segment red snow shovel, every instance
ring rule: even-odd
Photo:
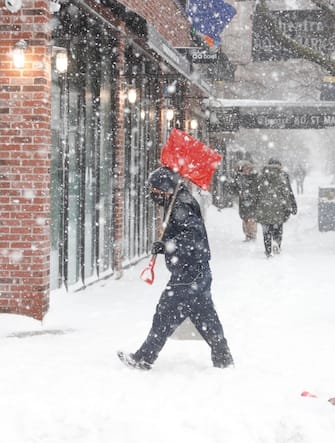
[[[152,284],[154,281],[154,268],[156,261],[157,255],[152,255],[151,259],[149,263],[140,274],[140,278],[145,282],[149,284]]]
[[[214,172],[222,159],[221,155],[190,135],[180,130],[174,128],[161,152],[161,163],[180,175],[182,177],[189,180],[204,190],[208,190]],[[140,278],[150,285],[154,282],[154,268],[156,261],[156,255],[152,255],[151,259],[148,265],[141,273]],[[176,187],[163,223],[163,230],[158,240],[162,240],[163,236],[171,214],[172,210],[180,185],[181,181],[179,181]]]
[[[189,180],[196,185],[205,190],[209,189],[210,183],[214,172],[217,168],[222,158],[220,154],[185,132],[174,128],[161,152],[161,163],[176,172],[184,178]]]

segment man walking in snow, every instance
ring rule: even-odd
[[[183,184],[180,183],[172,209],[162,240],[154,242],[151,251],[153,255],[164,254],[167,267],[171,273],[169,281],[159,300],[153,319],[152,326],[146,339],[140,348],[134,353],[129,354],[119,351],[118,355],[122,362],[128,366],[140,369],[150,369],[167,340],[188,316],[211,349],[211,356],[214,367],[223,368],[233,365],[233,360],[211,297],[211,271],[209,266],[210,252],[206,230],[198,203]],[[160,167],[150,174],[149,179],[150,195],[153,201],[163,207],[167,212],[180,178],[178,174],[166,167]]]

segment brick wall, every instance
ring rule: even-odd
[[[175,1],[171,0],[164,0],[166,1],[156,0],[145,1],[137,0],[121,0],[120,2],[147,20],[151,24],[153,24],[159,33],[173,46],[177,47],[190,46],[190,24],[188,21],[184,11],[179,7]]]
[[[51,142],[50,121],[51,105],[50,88],[49,19],[49,1],[39,0],[23,0],[21,9],[13,14],[5,8],[5,0],[0,0],[0,184],[0,312],[24,314],[41,320],[48,309],[49,291],[49,264],[50,178],[50,150]],[[12,63],[11,51],[15,43],[22,38],[28,43],[25,66],[21,69],[15,69]]]

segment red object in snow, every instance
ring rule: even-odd
[[[205,190],[209,189],[210,183],[214,172],[217,168],[222,158],[220,154],[185,132],[174,128],[162,150],[161,155],[161,163],[176,172],[183,177]]]
[[[304,391],[301,393],[301,396],[306,397],[318,398],[317,397],[316,395],[311,393],[308,391]]]
[[[148,265],[148,266],[141,272],[140,277],[143,281],[151,285],[152,283],[153,285],[155,275],[154,274],[154,269],[156,261],[156,255],[153,255]]]

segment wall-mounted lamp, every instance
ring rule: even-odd
[[[55,55],[55,67],[58,72],[62,74],[68,71],[68,56],[67,49],[62,47],[53,47],[53,52]]]
[[[198,123],[197,119],[191,119],[190,122],[190,127],[192,130],[196,130],[198,127]]]
[[[137,92],[135,88],[133,87],[132,87],[128,89],[127,94],[127,98],[130,104],[134,104],[136,102],[137,98]]]
[[[14,67],[18,69],[18,68],[22,68],[24,67],[25,59],[25,52],[28,46],[27,42],[21,38],[14,46],[12,53]]]
[[[170,122],[171,121],[173,120],[174,116],[174,110],[172,108],[168,108],[166,111],[166,120]]]
[[[5,0],[5,6],[10,12],[14,13],[18,11],[19,11],[22,6],[22,0]]]

